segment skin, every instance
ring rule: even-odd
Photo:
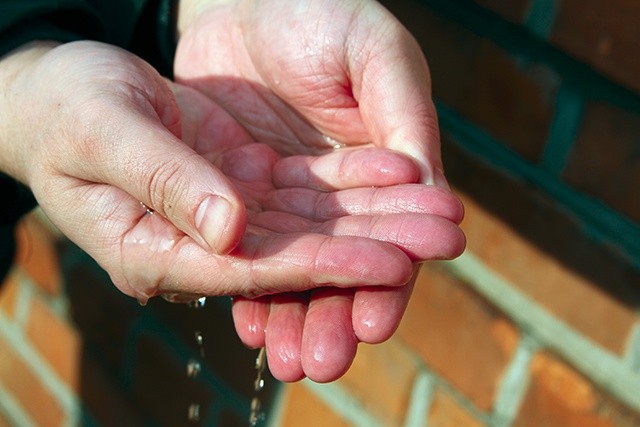
[[[221,106],[255,139],[265,143],[280,155],[326,156],[330,153],[355,152],[376,147],[394,150],[411,158],[419,173],[419,180],[430,193],[429,206],[441,206],[437,211],[418,213],[440,221],[419,244],[424,252],[416,257],[404,240],[391,242],[404,250],[414,263],[414,277],[418,261],[453,258],[463,251],[464,239],[457,227],[462,218],[462,207],[450,191],[443,173],[436,113],[431,98],[428,67],[417,43],[392,15],[374,1],[346,0],[276,0],[254,1],[245,0],[211,1],[182,1],[178,22],[180,35],[175,64],[176,80],[201,92]],[[269,366],[275,377],[285,381],[294,381],[306,377],[322,382],[337,379],[346,371],[354,358],[358,342],[379,343],[389,338],[397,327],[408,302],[414,282],[413,278],[401,287],[371,287],[366,283],[349,291],[328,287],[300,294],[283,294],[256,299],[234,298],[233,315],[239,337],[250,347],[266,346]],[[374,180],[343,183],[337,187],[323,183],[330,174],[324,171],[315,182],[294,178],[285,182],[292,186],[311,186],[321,191],[342,190],[378,185]],[[387,210],[370,212],[387,220],[394,208],[403,213],[408,225],[413,220],[411,204],[397,203],[393,197],[386,199]],[[368,237],[389,242],[390,235],[367,229]],[[344,232],[354,236],[363,236],[362,229],[347,227]]]
[[[45,213],[66,235],[99,262],[122,292],[143,302],[158,294],[186,300],[198,295],[234,295],[233,316],[239,336],[248,346],[266,346],[270,368],[276,377],[289,382],[305,377],[322,382],[339,378],[351,364],[359,342],[382,342],[392,334],[405,311],[418,262],[456,257],[464,248],[464,237],[458,227],[463,207],[449,190],[442,172],[435,112],[431,102],[426,62],[410,35],[377,3],[358,1],[244,1],[212,2],[183,0],[179,16],[180,42],[176,56],[176,85],[165,80],[145,62],[121,49],[94,42],[29,44],[0,59],[0,169],[29,186]]]
[[[171,86],[144,62],[122,50],[95,42],[77,42],[55,47],[46,45],[31,46],[4,61],[6,102],[1,129],[5,143],[0,168],[29,185],[44,211],[62,231],[96,259],[108,271],[119,290],[141,300],[164,293],[252,296],[302,290],[326,286],[348,287],[364,283],[403,285],[410,278],[411,262],[407,254],[391,243],[339,233],[344,226],[332,224],[339,218],[350,216],[345,205],[366,213],[372,194],[343,194],[338,190],[317,203],[318,210],[330,213],[322,218],[304,217],[303,207],[294,201],[288,208],[277,203],[283,190],[296,200],[296,192],[316,190],[274,186],[272,175],[282,169],[281,157],[266,145],[249,142],[246,133],[227,115],[207,98],[190,89],[175,87],[181,101],[192,109],[181,111]],[[218,253],[198,236],[197,221],[199,202],[211,194],[229,199],[240,210],[218,231],[228,251]],[[379,150],[370,154],[387,166],[380,182],[392,183],[396,166],[403,179],[406,160]],[[332,174],[338,167],[347,172],[362,163],[347,153],[340,153],[319,166]],[[300,166],[302,176],[310,174],[303,158],[289,160],[285,168]],[[365,215],[352,215],[357,227],[371,228]],[[259,224],[264,215],[276,226],[277,232]],[[384,261],[392,260],[392,267],[376,268]],[[403,225],[401,217],[390,229]],[[276,224],[294,222],[295,227]]]

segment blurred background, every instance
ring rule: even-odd
[[[388,0],[382,2],[410,29],[424,49],[430,65],[443,138],[443,152],[447,175],[465,204],[467,214],[462,226],[469,240],[466,253],[455,261],[425,264],[406,315],[395,337],[381,346],[360,346],[358,357],[343,379],[323,386],[307,381],[285,386],[268,377],[260,396],[267,414],[261,425],[273,427],[354,426],[451,427],[640,426],[640,2],[631,0]],[[232,328],[229,299],[210,299],[201,310],[153,299],[145,308],[119,293],[89,257],[58,234],[37,211],[24,219],[19,228],[19,254],[14,268],[0,292],[0,426],[111,426],[248,425],[257,353],[242,346]],[[188,378],[185,365],[194,358],[203,360],[203,371],[195,378]],[[188,406],[200,404],[200,422],[187,421]],[[202,347],[193,337],[202,332]]]

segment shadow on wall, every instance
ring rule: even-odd
[[[529,2],[521,1],[499,4],[489,1],[404,0],[383,2],[414,34],[426,53],[432,74],[433,93],[438,107],[443,138],[443,153],[447,175],[458,190],[505,223],[511,230],[558,262],[633,311],[640,305],[640,261],[638,245],[640,241],[640,204],[636,195],[640,176],[637,136],[640,132],[640,95],[589,64],[576,60],[553,37],[535,33],[542,24],[530,24]],[[471,232],[469,249],[475,252],[487,252],[474,244]],[[551,43],[543,37],[552,37]]]
[[[79,396],[83,404],[82,425],[105,425],[196,426],[200,425],[247,426],[256,372],[254,367],[257,351],[247,349],[238,339],[231,319],[230,300],[226,298],[209,298],[203,308],[191,308],[184,304],[172,304],[160,299],[151,299],[145,308],[119,292],[111,283],[108,277],[87,255],[71,244],[65,243],[61,252],[71,316],[82,336]],[[278,386],[277,382],[267,374],[265,389],[259,394],[263,408],[269,408]],[[202,361],[202,370],[194,379],[187,376],[187,365],[190,360]],[[199,405],[199,422],[188,421],[189,406]],[[200,333],[203,339],[201,347],[198,343],[195,334]]]

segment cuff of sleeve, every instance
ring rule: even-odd
[[[18,221],[20,217],[34,208],[37,203],[32,193],[27,187],[4,173],[0,173],[0,199],[2,202],[0,205],[0,226],[14,223]]]
[[[22,26],[12,28],[5,31],[0,38],[0,56],[1,56],[21,46],[33,41],[40,40],[49,40],[63,42],[75,41],[83,37],[75,33],[61,28],[51,23],[44,21],[39,21],[24,27]]]
[[[0,289],[9,270],[12,266],[15,255],[15,227],[12,223],[11,225],[0,225]]]

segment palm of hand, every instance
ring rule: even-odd
[[[386,210],[384,197],[373,198],[374,188],[357,191],[322,191],[312,186],[334,184],[341,185],[357,183],[360,178],[362,156],[345,153],[329,155],[312,165],[307,156],[284,158],[266,145],[253,142],[242,128],[216,104],[192,89],[174,85],[174,92],[182,113],[182,138],[184,143],[216,166],[232,183],[244,202],[247,214],[247,230],[235,250],[227,255],[211,255],[162,216],[150,214],[129,197],[117,204],[120,210],[119,218],[133,222],[119,238],[123,241],[121,259],[126,260],[128,276],[125,282],[136,293],[148,296],[178,292],[189,298],[195,295],[234,295],[255,296],[331,284],[335,286],[352,286],[354,282],[400,285],[409,280],[411,259],[394,245],[369,239],[371,224],[367,213]],[[384,184],[406,181],[408,161],[401,156],[380,150],[371,150],[365,158],[383,170],[377,181]],[[339,168],[343,171],[342,183],[331,178],[328,183],[319,178],[315,169],[325,169],[329,175],[336,176]],[[154,277],[149,277],[148,270],[137,268],[151,258],[164,268],[153,271]],[[378,229],[397,228],[401,223],[401,217],[379,225]],[[358,235],[351,237],[344,229],[358,228]],[[418,188],[406,188],[407,193],[415,193]],[[425,227],[424,223],[416,222],[415,228]],[[142,277],[135,277],[137,271],[145,272]],[[191,269],[199,271],[185,275]]]
[[[369,4],[364,8],[356,2],[336,2],[332,5],[313,1],[292,2],[275,0],[270,2],[234,2],[228,5],[211,8],[183,33],[176,53],[175,72],[177,81],[196,88],[224,107],[258,140],[267,143],[279,153],[315,152],[339,144],[355,145],[372,142],[380,145],[388,132],[381,128],[384,115],[404,113],[399,111],[384,110],[383,97],[390,98],[386,87],[392,78],[398,91],[402,89],[396,75],[389,75],[389,66],[398,69],[400,63],[408,64],[419,73],[426,69],[424,62],[412,49],[411,40],[396,21],[389,22],[389,16],[379,5]],[[424,98],[429,99],[425,81],[411,87],[410,102],[419,105]],[[382,52],[396,52],[380,59]]]
[[[414,42],[402,28],[374,2],[326,2],[273,0],[269,2],[238,2],[210,8],[182,34],[176,55],[175,74],[178,81],[199,90],[222,106],[246,129],[253,139],[266,143],[280,154],[322,154],[335,147],[357,147],[384,146],[402,151],[416,160],[424,179],[433,183],[433,170],[441,169],[435,112],[430,101],[426,64]],[[411,286],[375,292],[364,286],[354,291],[325,290],[303,295],[282,295],[258,301],[235,299],[234,318],[239,335],[247,345],[266,346],[270,367],[276,378],[296,381],[306,375],[317,381],[335,380],[346,370],[354,356],[357,341],[379,342],[387,339],[397,326],[409,297]],[[443,240],[422,243],[420,247],[429,249],[412,259],[417,260],[448,257],[460,250],[461,237],[446,226],[435,231]],[[460,221],[460,206],[448,196],[440,193],[445,205],[437,214],[453,222]],[[346,227],[330,232],[359,235],[367,228]],[[408,180],[384,183],[359,181],[359,185],[391,185],[418,180],[404,177]],[[392,242],[409,253],[419,245]],[[380,215],[388,212],[363,209],[367,215]],[[390,235],[379,232],[375,238],[386,241]],[[327,348],[336,356],[328,361]],[[395,194],[393,200],[403,197]]]
[[[459,249],[460,235],[454,224],[442,216],[458,221],[462,213],[454,195],[434,187],[403,183],[416,181],[418,177],[417,167],[405,156],[383,149],[341,150],[321,156],[292,156],[283,158],[265,145],[251,142],[249,136],[215,104],[195,91],[178,87],[176,92],[179,103],[191,107],[181,109],[191,113],[183,118],[184,140],[221,169],[234,183],[246,202],[250,232],[283,234],[307,232],[330,236],[353,236],[387,242],[400,249],[413,261],[445,257]],[[239,335],[247,345],[258,347],[266,345],[270,369],[277,378],[288,381],[297,380],[306,375],[318,381],[332,380],[343,374],[354,357],[358,338],[352,324],[362,324],[371,329],[373,341],[385,339],[395,328],[411,288],[405,285],[401,291],[373,289],[365,286],[358,290],[329,288],[301,294],[282,293],[256,300],[234,299],[234,318]],[[394,270],[393,259],[380,259],[382,268]],[[363,264],[372,260],[361,254],[356,256]],[[343,247],[351,253],[357,246]],[[431,243],[425,243],[425,236],[431,235]],[[362,284],[375,284],[363,279]],[[216,119],[215,127],[209,122]]]

